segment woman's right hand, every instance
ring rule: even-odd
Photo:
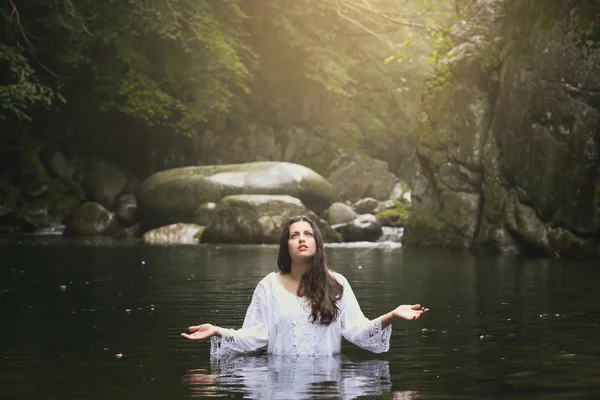
[[[195,341],[196,340],[201,340],[209,338],[213,336],[221,336],[220,332],[217,327],[211,324],[201,324],[203,325],[191,326],[187,329],[193,333],[189,334],[187,333],[183,333],[180,335],[189,340]]]

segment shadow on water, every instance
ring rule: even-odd
[[[396,321],[393,327],[390,352],[375,356],[344,341],[341,357],[305,360],[261,355],[211,363],[208,344],[183,341],[179,334],[191,324],[208,322],[227,327],[240,327],[256,283],[275,268],[276,246],[160,246],[103,238],[21,237],[0,237],[0,398],[5,399],[123,399],[225,397],[258,398],[507,399],[600,399],[600,349],[597,344],[600,315],[600,271],[595,262],[477,255],[439,251],[404,249],[391,246],[334,246],[326,249],[330,266],[348,278],[366,316],[373,318],[401,304],[421,302],[432,311],[418,322]]]

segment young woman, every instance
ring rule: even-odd
[[[376,353],[387,352],[389,348],[392,321],[397,318],[416,320],[429,310],[417,304],[403,305],[373,320],[366,319],[348,282],[341,274],[328,270],[321,233],[315,223],[305,215],[289,218],[282,231],[277,262],[280,272],[272,272],[260,281],[255,290],[242,327],[238,330],[227,329],[208,324],[188,327],[190,332],[181,335],[190,340],[212,339],[211,355],[216,357],[254,352],[266,346],[268,353],[280,355],[307,355],[322,356],[340,353],[342,337],[363,348]]]

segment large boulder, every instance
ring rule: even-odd
[[[305,207],[299,199],[283,195],[232,195],[224,198],[218,203],[213,213],[212,223],[205,229],[202,235],[202,242],[215,243],[279,243],[281,230],[288,218],[297,215],[306,215],[313,219],[321,231],[325,241],[339,241],[339,237],[326,222],[320,219],[313,213]]]
[[[349,222],[353,220],[357,217],[357,213],[353,210],[351,206],[338,202],[334,202],[328,209],[324,214],[324,218],[332,225],[341,224]]]
[[[287,195],[300,199],[307,208],[317,213],[324,211],[333,201],[333,191],[331,185],[319,174],[301,165],[282,162],[253,162],[255,163],[188,167],[161,171],[147,178],[142,184],[140,191],[140,203],[143,221],[147,227],[180,222],[192,221],[195,212],[200,205],[209,202],[219,202],[223,197],[239,194]]]

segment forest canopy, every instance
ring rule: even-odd
[[[24,2],[4,0],[1,16],[4,21],[0,57],[3,73],[0,85],[0,124],[12,131],[23,127],[46,140],[69,141],[87,145],[104,143],[129,145],[142,142],[159,144],[157,158],[169,158],[163,143],[183,143],[188,152],[175,159],[172,164],[215,162],[206,156],[198,158],[198,150],[192,150],[207,132],[219,136],[250,135],[249,124],[277,132],[296,127],[350,152],[362,151],[390,161],[413,139],[420,96],[433,69],[452,39],[449,28],[471,1],[399,0],[265,0],[248,2],[239,0],[206,1],[166,0],[33,0]]]

